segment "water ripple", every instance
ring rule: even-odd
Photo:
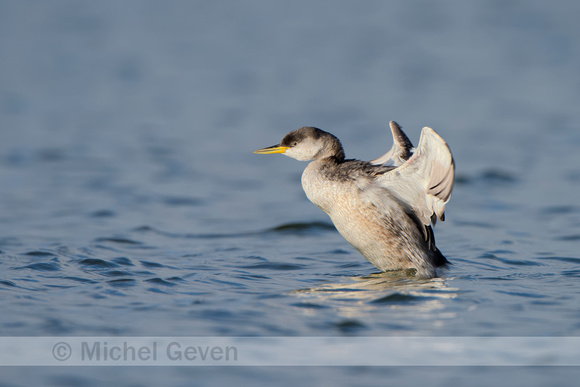
[[[495,290],[495,292],[509,295],[513,296],[529,298],[544,298],[548,296],[541,294],[529,292],[508,291],[501,290]]]
[[[324,222],[298,222],[283,224],[272,228],[266,231],[275,232],[281,232],[293,234],[302,234],[306,233],[311,234],[319,232],[332,231],[336,231],[335,227],[332,223]]]
[[[96,268],[101,268],[103,269],[117,267],[119,266],[119,264],[112,262],[106,261],[101,259],[93,258],[87,258],[79,261],[78,263],[83,266],[87,267]]]
[[[145,282],[151,283],[164,286],[172,287],[176,285],[176,284],[170,281],[162,279],[163,278],[153,278],[145,280]]]
[[[121,270],[109,270],[111,271],[106,271],[101,273],[101,275],[109,277],[127,277],[135,275],[130,272]]]
[[[59,264],[55,262],[39,262],[41,263],[36,263],[28,265],[18,268],[19,269],[29,269],[44,272],[58,271],[62,269],[61,268]]]
[[[376,304],[406,304],[410,302],[417,301],[422,301],[426,299],[426,297],[417,296],[410,294],[396,292],[391,294],[390,294],[371,301],[369,303]]]
[[[569,263],[580,264],[580,258],[572,257],[552,256],[548,256],[550,257],[543,257],[540,259],[547,260],[554,260]]]
[[[136,285],[137,281],[133,279],[128,279],[124,278],[122,279],[118,279],[107,281],[108,284],[115,287],[132,287]]]
[[[116,264],[126,266],[134,266],[134,265],[130,259],[125,257],[118,257],[120,258],[116,258],[112,259],[112,263],[113,262]]]
[[[106,237],[108,238],[99,238],[95,239],[95,242],[102,243],[109,243],[125,245],[142,245],[142,242],[141,242],[126,238]]]
[[[162,264],[155,262],[151,262],[142,260],[142,261],[139,262],[145,267],[152,268],[165,268],[166,266]]]
[[[41,251],[31,251],[29,252],[23,254],[23,255],[35,257],[56,257],[56,255],[55,254],[51,252]]]
[[[269,270],[280,271],[297,270],[304,269],[305,265],[285,263],[271,262],[266,262],[262,263],[249,265],[241,265],[236,267],[251,270]]]
[[[572,234],[568,235],[565,235],[555,238],[555,240],[564,241],[579,241],[580,239],[580,234]]]

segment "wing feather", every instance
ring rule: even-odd
[[[455,170],[454,160],[447,144],[432,128],[426,127],[422,130],[418,147],[413,155],[404,163],[390,172],[384,174],[378,178],[379,184],[410,205],[418,218],[425,227],[424,233],[428,234],[431,223],[435,223],[437,219],[444,221],[445,204],[449,201],[454,182]]]
[[[380,157],[369,162],[374,165],[383,165],[400,166],[412,156],[413,145],[401,128],[394,120],[389,123],[393,138],[393,144],[392,149]]]

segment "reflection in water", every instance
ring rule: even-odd
[[[333,307],[338,309],[339,314],[345,317],[360,317],[361,313],[388,306],[394,309],[403,309],[411,305],[414,311],[426,312],[444,308],[442,300],[458,297],[458,289],[448,287],[444,278],[420,279],[408,275],[406,271],[393,271],[373,274],[367,276],[345,277],[345,282],[326,284],[312,288],[297,290],[291,293],[303,300],[299,306],[309,305],[309,309],[317,309],[323,307]],[[449,318],[454,316],[440,316]]]

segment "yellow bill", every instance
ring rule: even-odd
[[[289,150],[289,147],[277,145],[273,146],[264,148],[254,151],[255,154],[270,154],[285,153],[288,148]]]

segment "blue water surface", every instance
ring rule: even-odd
[[[576,336],[580,334],[580,108],[580,34],[578,1],[257,1],[0,1],[0,336]],[[280,142],[285,133],[309,124],[331,132],[341,139],[349,157],[370,160],[391,148],[388,120],[397,120],[416,144],[422,126],[431,126],[449,142],[457,164],[456,186],[444,221],[434,228],[438,246],[453,264],[444,277],[428,281],[379,272],[340,236],[324,213],[307,201],[299,182],[305,164],[280,156],[256,156],[251,151]],[[0,386],[187,385],[425,385],[573,385],[580,375],[578,368],[458,367],[137,367],[85,368],[63,367],[0,368]]]

